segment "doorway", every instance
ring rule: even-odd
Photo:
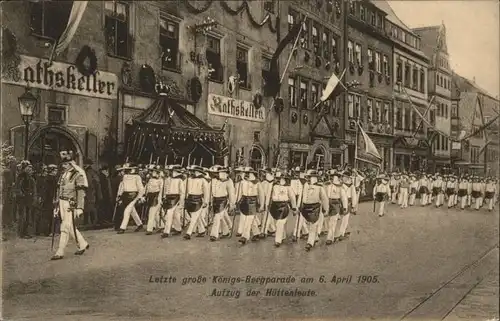
[[[32,164],[58,164],[60,161],[59,151],[70,150],[77,154],[76,162],[80,163],[81,152],[74,140],[63,128],[47,127],[40,131],[34,139],[29,147],[28,158]]]

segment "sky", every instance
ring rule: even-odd
[[[431,1],[388,1],[399,18],[407,25],[412,28],[435,25],[439,25],[444,22],[446,29],[446,37],[451,68],[457,73],[471,80],[475,77],[476,84],[487,91],[493,96],[500,95],[500,56],[499,45],[500,39],[499,2],[494,0],[475,0],[453,1],[449,0]]]

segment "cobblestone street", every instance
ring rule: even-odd
[[[303,319],[307,315],[312,320],[384,319],[391,320],[416,317],[427,320],[441,319],[445,317],[447,321],[471,318],[487,319],[496,317],[498,290],[493,291],[494,283],[498,284],[498,274],[491,276],[498,266],[498,213],[493,212],[422,207],[415,207],[403,210],[392,204],[382,219],[371,213],[372,203],[361,204],[360,215],[350,217],[351,238],[332,246],[324,246],[324,239],[309,253],[304,251],[305,241],[274,248],[272,239],[240,246],[235,238],[214,243],[198,238],[186,241],[178,237],[161,240],[158,235],[148,236],[130,231],[122,236],[108,230],[83,233],[92,247],[83,257],[72,256],[72,242],[63,261],[50,262],[50,238],[31,240],[13,240],[4,243],[3,299],[4,318],[10,320],[242,320],[278,320]],[[248,275],[257,277],[292,276],[296,280],[291,284],[251,284],[243,282],[232,284],[215,284],[212,276],[243,277]],[[295,289],[315,291],[315,297],[265,296],[267,289]],[[239,298],[213,296],[214,289],[235,295],[239,289]],[[176,277],[176,283],[154,283],[154,278]],[[206,282],[182,284],[189,277],[206,277]],[[351,283],[331,283],[334,275],[336,282],[352,275]],[[256,296],[246,296],[249,289],[261,292]],[[364,283],[358,283],[358,276],[367,276]],[[288,224],[289,233],[294,226],[291,220]],[[320,282],[320,276],[325,276],[325,283]]]

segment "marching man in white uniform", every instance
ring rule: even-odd
[[[159,169],[154,166],[151,170],[151,177],[148,181],[146,185],[145,191],[146,199],[146,203],[148,207],[148,219],[146,231],[146,235],[151,235],[154,229],[157,229],[157,231],[161,231],[162,220],[161,213],[161,207],[163,199],[163,179],[160,178]]]
[[[428,186],[428,182],[426,174],[424,174],[426,173],[422,174],[420,179],[419,182],[419,190],[420,196],[421,202],[420,200],[421,206],[424,206],[428,204],[428,190],[429,192]]]
[[[239,241],[243,246],[246,242],[250,240],[250,237],[253,233],[252,240],[258,240],[260,232],[257,224],[256,217],[258,211],[263,212],[265,200],[261,190],[259,187],[259,183],[256,177],[256,172],[250,167],[246,167],[244,170],[245,174],[245,178],[241,181],[240,192],[237,199],[241,213],[240,218],[243,222],[242,236]]]
[[[443,185],[444,183],[442,179],[441,175],[437,174],[437,179],[432,182],[432,193],[436,198],[435,206],[438,207],[442,206],[444,203]]]
[[[466,205],[467,205],[467,194],[468,182],[466,178],[465,177],[461,177],[459,181],[458,192],[458,196],[460,199],[460,207],[463,211],[464,210]]]
[[[228,213],[234,209],[235,205],[235,192],[233,182],[229,179],[228,174],[229,170],[227,168],[219,167],[213,167],[212,171],[214,174],[212,181],[212,207],[214,215],[210,238],[211,241],[215,241],[219,239],[220,233],[222,229],[222,238],[229,237],[231,228],[230,222],[228,225]]]
[[[385,175],[381,175],[377,177],[377,183],[374,188],[373,193],[373,197],[376,204],[376,207],[378,207],[377,211],[379,216],[380,217],[384,216],[384,212],[385,202],[388,201],[391,194],[391,190],[389,185],[388,184],[388,179]]]
[[[290,186],[286,185],[286,176],[279,171],[275,173],[276,183],[272,185],[267,194],[265,203],[267,208],[269,208],[270,215],[276,220],[275,246],[278,248],[286,237],[285,231],[285,227],[290,208],[294,213],[297,210],[296,201],[294,193]]]
[[[264,211],[262,216],[262,220],[260,221],[261,225],[261,232],[260,237],[265,238],[268,234],[272,235],[276,228],[274,220],[270,213],[268,203],[270,199],[266,199],[265,202]],[[275,176],[278,171],[275,169],[265,171],[265,179],[259,183],[263,194],[266,196],[270,195],[272,189],[274,184]]]
[[[341,212],[340,217],[340,227],[338,231],[338,235],[336,235],[337,240],[341,241],[346,238],[346,232],[350,216],[352,210],[353,198],[355,197],[356,191],[352,181],[351,173],[347,170],[343,175],[343,187],[348,203],[343,207],[348,209]]]
[[[202,213],[208,206],[210,198],[209,184],[205,177],[204,169],[195,165],[190,168],[192,176],[187,179],[187,196],[185,200],[185,210],[190,213],[191,219],[189,226],[184,238],[189,240],[196,227],[198,230],[197,237],[203,237],[205,234],[205,227],[201,218]]]
[[[362,174],[355,169],[353,169],[353,176],[352,178],[354,183],[353,184],[355,188],[355,194],[353,195],[352,202],[352,213],[356,216],[357,212],[359,201],[361,190],[361,185],[365,178]]]
[[[177,225],[178,229],[174,228],[175,234],[180,234],[182,229],[180,215],[180,211],[184,210],[184,205],[186,188],[184,180],[182,179],[181,166],[179,165],[171,165],[167,168],[171,173],[165,178],[163,186],[163,209],[165,212],[165,226],[161,237],[165,238],[170,236],[173,225]]]
[[[135,232],[139,231],[143,228],[143,224],[136,210],[135,206],[138,201],[142,200],[145,190],[140,176],[135,173],[135,167],[133,167],[129,164],[125,164],[121,169],[124,173],[122,180],[119,186],[117,195],[118,203],[125,207],[123,214],[123,219],[119,230],[116,234],[123,234],[128,226],[130,217],[131,215],[137,226]]]
[[[409,205],[412,206],[415,204],[416,195],[418,188],[419,182],[416,178],[416,175],[414,174],[410,174],[410,190]]]
[[[408,198],[410,186],[409,177],[405,174],[403,174],[400,181],[400,190],[398,204],[400,204],[400,208],[404,209],[408,207]]]
[[[494,207],[495,195],[497,192],[496,187],[497,187],[495,182],[493,178],[488,178],[487,181],[485,189],[485,200],[487,200],[488,204],[488,211],[492,211]]]
[[[306,251],[310,251],[317,241],[318,233],[317,234],[318,229],[317,225],[319,218],[320,211],[322,208],[324,212],[329,213],[329,201],[323,186],[317,184],[318,180],[318,173],[314,170],[308,170],[305,175],[308,180],[304,185],[303,192],[301,198],[301,212],[305,219],[309,224],[309,234],[306,247],[305,246]]]
[[[61,220],[60,231],[60,236],[58,249],[51,260],[61,260],[64,256],[64,252],[69,240],[70,236],[75,239],[78,249],[74,254],[81,255],[89,248],[89,245],[75,225],[75,219],[83,214],[85,194],[88,184],[85,172],[81,167],[77,166],[73,159],[74,156],[72,151],[60,151],[61,163],[63,171],[58,184],[57,197],[58,206],[54,212],[55,216],[59,215]]]
[[[328,229],[326,245],[330,245],[339,239],[335,237],[335,232],[338,220],[340,219],[340,214],[348,211],[348,198],[345,190],[342,183],[339,178],[339,174],[334,170],[329,170],[328,175],[330,176],[331,182],[325,186],[327,196],[329,200],[328,225]]]
[[[296,199],[297,208],[301,207],[300,206],[300,198],[302,194],[303,185],[300,179],[300,169],[301,168],[297,167],[292,170],[292,177],[290,181],[290,186],[295,195]],[[309,233],[307,225],[305,219],[299,212],[296,216],[295,226],[298,228],[294,228],[292,240],[296,241],[299,236],[302,232],[305,236]]]

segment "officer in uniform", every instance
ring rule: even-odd
[[[443,191],[442,187],[443,183],[444,183],[442,178],[441,175],[437,174],[437,178],[432,183],[432,195],[436,197],[436,201],[435,206],[438,207],[442,206],[444,203]]]
[[[395,204],[397,199],[398,190],[399,180],[399,173],[394,172],[392,175],[390,182],[391,194],[391,200],[393,204]]]
[[[416,178],[416,175],[412,173],[411,175],[410,173],[410,190],[409,205],[412,206],[414,205],[416,197],[417,190],[418,188],[419,182]]]
[[[177,229],[174,228],[174,234],[180,234],[182,229],[180,220],[180,213],[184,208],[185,188],[185,183],[182,177],[182,167],[179,165],[171,165],[167,167],[167,171],[163,186],[163,209],[165,213],[165,226],[161,237],[166,238],[170,235],[173,225],[176,225]]]
[[[219,239],[220,232],[222,229],[222,234],[221,238],[229,237],[231,228],[231,225],[229,225],[227,216],[228,212],[233,210],[235,205],[235,192],[233,183],[229,178],[229,169],[218,166],[212,168],[213,176],[211,184],[212,209],[214,214],[210,237],[211,242]]]
[[[427,199],[428,201],[428,193],[429,191],[428,186],[428,182],[427,175],[424,173],[423,173],[419,181],[419,191],[421,202],[420,200],[421,206],[424,206],[428,204]]]
[[[301,200],[301,207],[300,211],[301,213],[309,224],[309,234],[306,247],[305,246],[306,251],[310,251],[317,241],[318,231],[317,225],[321,208],[324,212],[329,212],[329,201],[323,186],[317,184],[318,174],[315,170],[308,170],[304,176],[309,180],[304,185]]]
[[[328,229],[326,245],[330,245],[339,240],[337,237],[334,237],[337,224],[340,214],[348,211],[348,198],[345,190],[341,181],[340,182],[339,174],[334,170],[329,170],[328,174],[330,178],[330,182],[327,184],[325,186],[326,193],[329,200],[329,211],[327,214],[328,218],[327,219]]]
[[[265,200],[261,189],[259,189],[259,183],[256,177],[256,171],[249,167],[244,168],[245,178],[240,183],[240,194],[238,195],[237,202],[239,206],[241,214],[240,218],[243,222],[241,223],[243,227],[242,230],[242,235],[239,241],[241,244],[245,244],[250,239],[250,235],[253,234],[252,240],[257,240],[260,233],[255,217],[258,211],[263,212]]]
[[[127,228],[131,215],[137,227],[134,232],[138,232],[143,229],[143,224],[136,210],[135,206],[138,201],[143,199],[145,189],[140,176],[135,172],[136,168],[127,163],[120,169],[124,171],[123,177],[118,189],[117,198],[118,203],[122,205],[123,211],[123,219],[119,230],[116,234],[123,234]]]
[[[401,178],[400,185],[400,190],[399,199],[398,203],[399,203],[401,208],[403,209],[408,207],[408,197],[410,185],[409,177],[405,174],[403,174]]]
[[[467,205],[467,187],[468,183],[466,177],[462,177],[464,176],[460,177],[458,187],[458,194],[457,194],[460,200],[460,207],[463,211],[464,210],[466,205]]]
[[[163,181],[160,177],[160,168],[154,167],[151,171],[151,177],[148,181],[146,185],[145,193],[146,197],[146,205],[148,209],[148,219],[146,231],[146,235],[151,235],[154,229],[157,229],[157,231],[161,231],[161,207],[163,200]]]
[[[88,184],[85,172],[81,167],[77,166],[74,160],[74,156],[72,151],[60,151],[61,165],[63,172],[58,183],[57,198],[57,206],[54,212],[54,216],[60,216],[61,224],[61,232],[58,249],[51,260],[58,260],[63,258],[65,249],[68,243],[70,236],[75,239],[78,249],[74,255],[82,255],[89,247],[89,245],[75,225],[75,218],[80,217],[83,213],[85,194]]]
[[[196,227],[198,231],[197,237],[203,237],[205,234],[205,226],[203,226],[203,221],[200,219],[203,211],[208,208],[210,197],[210,188],[205,176],[205,172],[202,167],[194,165],[189,168],[190,176],[187,180],[186,186],[187,190],[186,192],[187,196],[185,200],[185,210],[191,215],[191,220],[187,231],[184,238],[189,240]]]
[[[265,198],[264,211],[261,221],[260,220],[261,226],[261,232],[260,237],[265,238],[268,234],[272,236],[275,231],[275,223],[272,217],[269,212],[269,199]],[[275,174],[277,173],[277,169],[273,169],[267,170],[263,173],[265,173],[264,180],[259,183],[261,189],[264,196],[269,196],[273,187],[275,178]]]
[[[493,178],[489,177],[486,181],[485,192],[485,199],[488,203],[488,211],[492,211],[494,207],[494,197],[497,191],[496,190],[496,184]]]
[[[377,183],[374,188],[373,191],[373,198],[378,209],[378,213],[379,217],[385,216],[384,215],[384,213],[385,203],[388,199],[389,201],[389,195],[391,195],[391,190],[388,184],[388,180],[387,176],[383,175],[379,175],[377,178]]]
[[[352,200],[356,192],[353,184],[352,183],[351,173],[347,170],[343,175],[343,188],[348,201],[344,206],[347,210],[341,212],[340,217],[340,227],[338,233],[337,238],[340,242],[346,238],[346,231],[348,224],[350,216],[350,212],[352,211]]]
[[[475,176],[472,185],[472,193],[471,195],[474,200],[475,205],[475,209],[479,211],[482,200],[482,184],[477,176]]]
[[[456,184],[457,184],[453,175],[450,175],[448,179],[449,179],[446,183],[446,193],[448,197],[448,208],[455,206],[455,200],[456,194],[455,196]]]

